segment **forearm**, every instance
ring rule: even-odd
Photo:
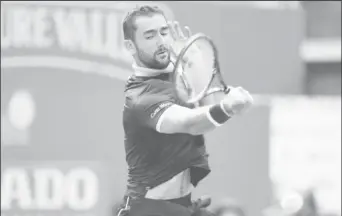
[[[176,105],[174,105],[166,110],[159,120],[161,124],[157,124],[157,131],[163,133],[167,133],[171,134],[176,133],[186,133],[194,135],[198,135],[203,134],[212,130],[221,125],[229,119],[228,114],[222,110],[220,105],[215,105],[207,106],[191,109]]]
[[[233,116],[240,113],[250,107],[253,103],[253,99],[246,90],[242,89],[242,86],[234,89],[233,88],[230,92],[219,104],[192,109],[180,106],[175,104],[165,110],[163,114],[160,117],[157,123],[156,130],[161,133],[173,134],[176,133],[186,133],[190,134],[197,135],[203,134],[212,130],[221,125],[227,121]]]
[[[198,135],[203,134],[209,132],[222,125],[225,121],[229,119],[230,118],[225,116],[226,118],[227,119],[222,122],[217,121],[215,117],[210,110],[213,106],[212,105],[198,108],[192,110],[191,114],[188,115],[185,120],[185,125],[186,125],[188,129],[188,133],[189,133],[193,135]]]
[[[209,109],[212,106],[204,106],[206,107],[195,108],[197,109],[193,109],[187,114],[189,115],[184,116],[184,129],[185,129],[187,133],[194,135],[198,135],[206,133],[213,130],[217,127],[208,117],[208,113]]]

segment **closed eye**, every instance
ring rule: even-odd
[[[161,28],[161,32],[160,30],[161,34],[162,35],[164,36],[169,34],[169,27],[165,27]]]
[[[168,30],[167,32],[162,32],[161,35],[165,36],[169,34]]]
[[[145,32],[144,33],[144,37],[149,40],[150,38],[151,40],[154,36],[155,35],[157,34],[157,31],[153,29],[152,29],[150,30],[149,30]]]
[[[153,38],[153,35],[149,36],[145,36],[146,39],[149,40]]]

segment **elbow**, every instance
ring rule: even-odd
[[[193,128],[189,128],[188,130],[188,134],[195,136],[204,134],[204,131],[200,131]]]
[[[189,134],[194,136],[203,135],[204,134],[204,130],[203,132],[192,130],[193,131],[189,131]]]

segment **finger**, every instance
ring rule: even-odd
[[[240,90],[243,94],[248,95],[250,95],[248,91],[243,88],[240,89]]]
[[[178,36],[179,39],[185,39],[185,36],[180,26],[179,22],[175,21],[174,24],[175,31],[177,36]]]
[[[245,91],[244,90],[243,87],[239,86],[235,88],[237,89],[237,90],[241,92]]]
[[[185,37],[189,38],[190,37],[192,36],[192,33],[189,27],[187,26],[183,27],[185,28]]]
[[[246,102],[250,100],[250,95],[248,91],[241,87],[238,87],[239,92],[245,100]]]
[[[167,23],[172,37],[175,41],[176,40],[178,39],[177,36],[174,26],[174,23],[172,21],[168,21]]]
[[[243,89],[243,94],[244,94],[246,98],[248,103],[251,104],[253,104],[254,100],[250,93],[246,90]]]
[[[245,93],[243,88],[240,86],[236,87],[235,89],[238,95],[241,95],[239,96],[244,97]]]
[[[253,103],[253,101],[252,97],[248,96],[247,95],[246,100],[244,104],[244,110],[248,110],[252,107]]]
[[[234,92],[237,96],[238,97],[242,100],[245,101],[246,96],[245,95],[244,89],[240,86],[239,86],[235,88],[234,87]]]
[[[250,95],[248,91],[242,88],[241,90],[240,88],[240,91],[244,97],[248,99]]]
[[[249,104],[252,105],[254,104],[254,99],[250,94],[249,96]]]

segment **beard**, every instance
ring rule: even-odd
[[[170,52],[169,50],[165,48],[166,49],[160,49],[155,52],[152,56],[146,53],[142,50],[138,50],[137,55],[138,58],[140,62],[144,64],[147,68],[153,69],[160,70],[166,69],[169,65],[171,61],[170,60]],[[166,53],[160,54],[163,51]]]

